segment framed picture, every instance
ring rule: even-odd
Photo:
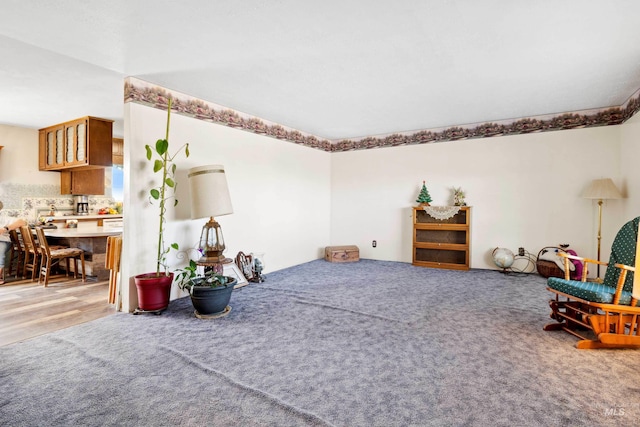
[[[254,275],[253,268],[253,262],[251,255],[246,255],[242,252],[239,252],[236,257],[235,264],[240,270],[243,274],[247,281],[251,281]]]
[[[237,280],[237,284],[234,287],[234,289],[244,286],[248,284],[247,280],[238,266],[234,263],[223,264],[223,275],[235,278]]]

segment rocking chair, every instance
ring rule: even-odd
[[[611,251],[610,259],[608,263],[561,253],[565,264],[565,278],[550,277],[546,289],[555,294],[555,298],[549,301],[552,311],[550,316],[557,321],[544,326],[544,331],[563,330],[581,339],[575,344],[578,349],[613,348],[640,348],[640,308],[638,301],[640,294],[640,278],[636,279],[634,288],[634,271],[640,269],[640,249],[638,228],[640,217],[626,223],[620,230],[614,240]],[[587,281],[588,264],[608,265],[602,283]],[[576,259],[585,263],[581,280],[569,280],[569,259]]]

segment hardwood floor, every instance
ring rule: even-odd
[[[108,281],[97,282],[89,280],[84,283],[79,279],[67,280],[60,278],[51,280],[47,288],[29,280],[22,280],[8,279],[4,285],[0,285],[0,346],[29,339],[41,335],[116,313],[115,306],[108,303]]]

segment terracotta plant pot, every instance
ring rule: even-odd
[[[154,311],[163,310],[167,308],[169,304],[171,287],[173,280],[173,273],[166,275],[162,274],[158,276],[154,273],[146,273],[135,276],[134,279],[136,285],[138,298],[138,309],[145,311]]]

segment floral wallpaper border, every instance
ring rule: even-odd
[[[640,110],[640,89],[619,107],[609,107],[559,114],[535,116],[517,119],[447,127],[389,134],[350,139],[332,140],[325,139],[243,113],[175,91],[163,88],[133,77],[125,79],[124,102],[133,102],[166,110],[169,98],[173,99],[172,109],[176,113],[283,140],[328,152],[337,152],[451,141],[469,139],[514,135],[612,125],[622,124]]]
[[[172,112],[202,120],[216,123],[284,140],[309,147],[331,152],[332,145],[330,140],[319,138],[313,135],[309,134],[240,112],[175,91],[156,86],[139,79],[130,77],[125,80],[124,96],[125,102],[133,102],[165,110],[167,109],[168,99],[172,99]]]

